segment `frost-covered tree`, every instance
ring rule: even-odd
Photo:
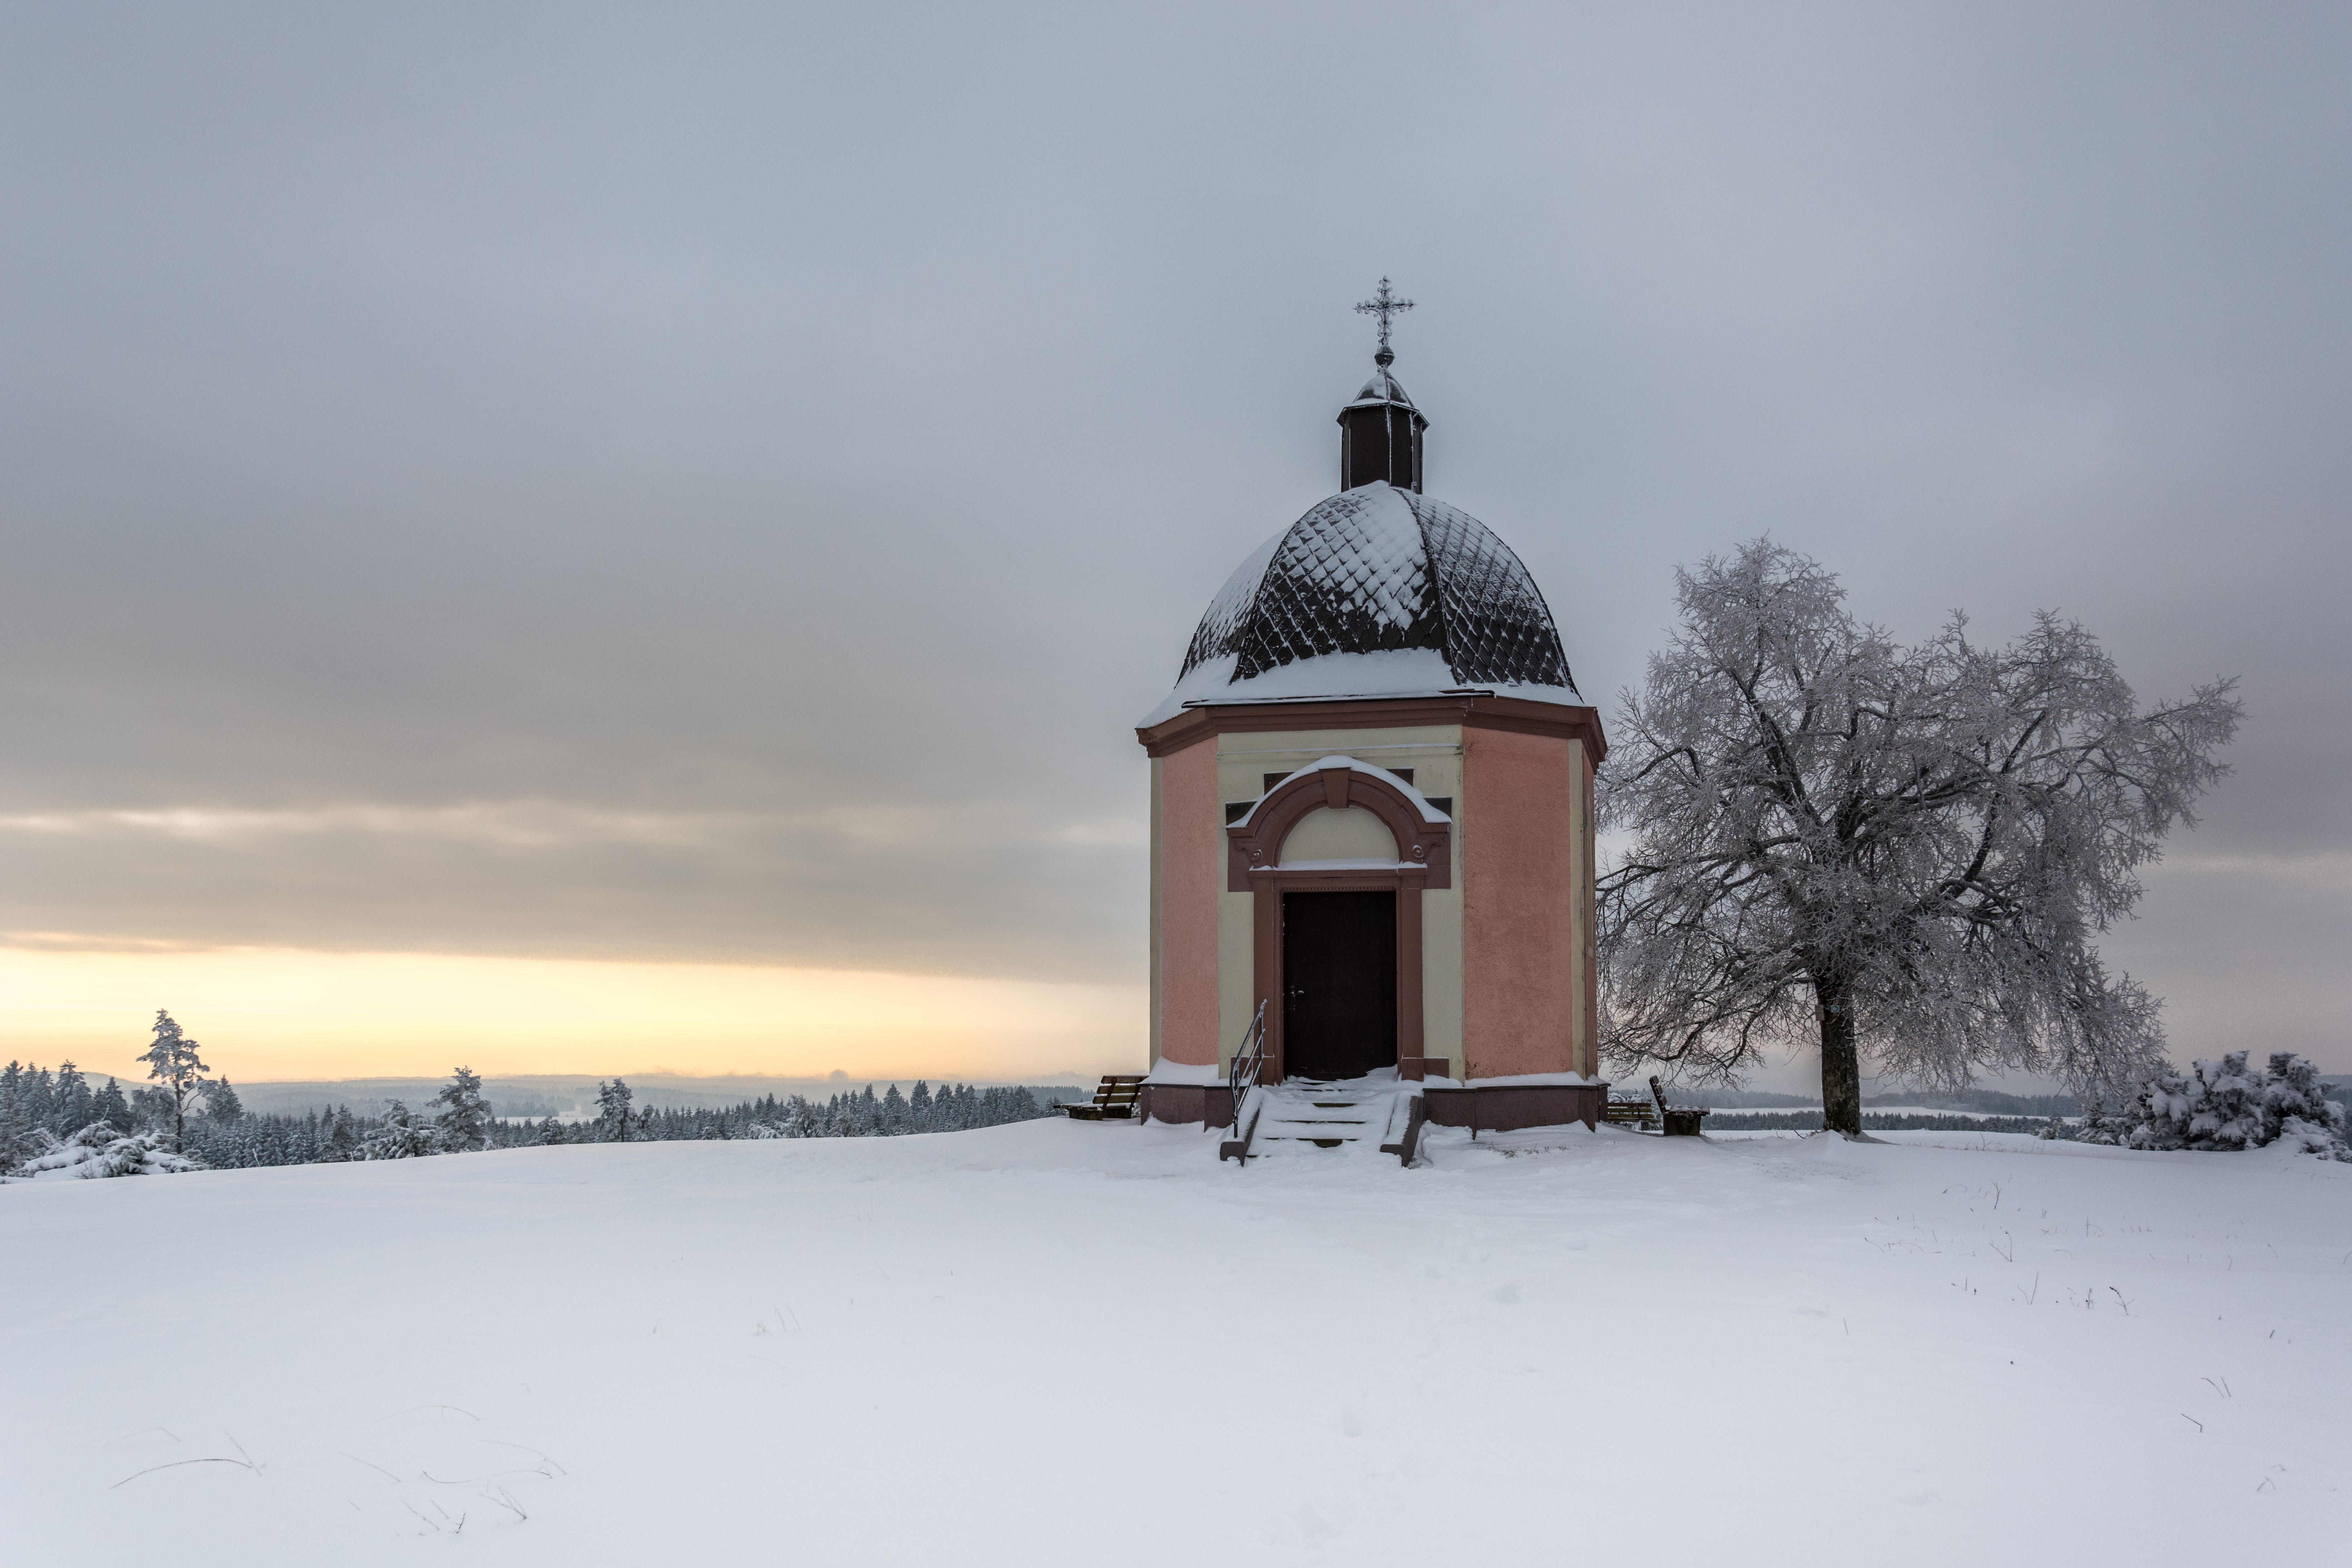
[[[480,1079],[466,1066],[457,1067],[450,1082],[442,1088],[433,1103],[445,1108],[436,1119],[444,1147],[456,1152],[479,1151],[486,1146],[491,1120],[490,1109],[483,1100]]]
[[[1979,647],[1958,615],[1927,642],[1908,647],[1851,616],[1836,577],[1811,560],[1761,539],[1676,574],[1681,628],[1623,701],[1617,742],[1601,776],[1600,825],[1631,840],[1600,879],[1600,952],[1605,993],[1604,1046],[1618,1061],[1673,1064],[1698,1079],[1728,1079],[1775,1046],[1819,1043],[1827,1126],[1859,1135],[1861,1062],[1906,1081],[1955,1089],[1983,1067],[2057,1077],[2086,1098],[2138,1081],[2162,1060],[2157,1001],[2128,977],[2109,974],[2093,940],[2133,910],[2168,831],[2194,825],[2193,802],[2227,771],[2214,759],[2242,717],[2227,679],[2197,689],[2188,700],[2143,709],[2091,634],[2048,613],[2006,647]]]
[[[161,1091],[169,1096],[174,1150],[182,1146],[187,1109],[205,1087],[203,1074],[211,1070],[199,1059],[197,1041],[186,1037],[166,1011],[159,1009],[153,1027],[154,1040],[140,1058],[150,1065],[149,1079],[160,1081]]]

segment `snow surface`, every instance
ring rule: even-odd
[[[1145,1082],[1156,1085],[1222,1085],[1228,1081],[1224,1070],[1215,1064],[1188,1064],[1175,1062],[1163,1056],[1145,1076]]]
[[[1570,1072],[1482,1077],[1467,1079],[1466,1087],[1479,1088],[1491,1087],[1607,1086],[1609,1080],[1590,1079],[1580,1074]]]
[[[1200,1130],[1053,1120],[974,1132],[878,1140],[566,1146],[374,1163],[11,1185],[0,1191],[8,1420],[0,1428],[7,1561],[214,1563],[1871,1563],[2326,1561],[2342,1539],[2352,1459],[2352,1167],[2279,1153],[2149,1153],[1983,1135],[1666,1140],[1576,1127],[1482,1136],[1431,1128],[1427,1169],[1352,1148],[1221,1164]]]
[[[1580,707],[1583,700],[1570,687],[1486,681],[1465,684],[1455,678],[1443,653],[1426,647],[1320,655],[1277,666],[1246,680],[1233,681],[1238,655],[1219,654],[1193,667],[1137,727],[1148,729],[1173,718],[1189,705],[1367,698],[1430,697],[1467,691]]]

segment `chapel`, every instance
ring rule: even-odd
[[[1374,374],[1339,413],[1339,488],[1248,555],[1211,603],[1185,650],[1176,684],[1136,730],[1150,763],[1150,1055],[1145,1117],[1220,1126],[1233,1121],[1233,1065],[1245,1049],[1258,1083],[1424,1082],[1475,1128],[1590,1120],[1597,1109],[1593,779],[1606,749],[1599,716],[1576,689],[1551,607],[1514,551],[1477,519],[1424,492],[1426,418],[1392,373],[1391,317],[1406,308],[1383,279],[1377,298],[1357,308],[1380,319]]]

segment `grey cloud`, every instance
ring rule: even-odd
[[[1399,330],[1400,375],[1432,416],[1430,486],[1517,546],[1552,601],[1584,689],[1606,702],[1667,625],[1671,566],[1765,529],[1840,568],[1863,611],[1914,635],[1958,605],[1991,637],[2054,605],[2098,629],[2147,696],[2239,672],[2254,717],[2187,854],[2293,858],[2346,853],[2347,419],[2352,313],[2345,294],[2352,26],[2336,7],[1972,7],[1192,8],[1147,18],[1096,7],[340,13],[239,6],[12,10],[0,47],[0,200],[11,216],[0,352],[0,817],[171,812],[291,814],[333,827],[188,837],[113,817],[65,832],[0,830],[0,929],[100,936],[865,964],[1113,979],[1139,973],[1141,854],[1093,825],[1142,817],[1142,764],[1127,729],[1170,683],[1193,620],[1236,560],[1332,486],[1333,416],[1370,348],[1349,305],[1386,271],[1421,305]],[[2130,944],[2198,1049],[2249,972],[2318,1039],[2346,917],[2248,875],[2162,879]],[[573,824],[528,844],[446,832],[460,812]],[[625,820],[694,824],[674,841],[583,829]],[[846,841],[824,828],[841,810],[905,829]]]

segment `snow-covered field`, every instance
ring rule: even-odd
[[[2333,1561],[2352,1535],[2352,1167],[2285,1154],[2151,1154],[1973,1134],[1662,1141],[1617,1131],[1442,1136],[1425,1170],[1353,1150],[1221,1165],[1197,1130],[1045,1122],[898,1140],[573,1146],[381,1163],[16,1185],[0,1190],[3,1555],[9,1562],[678,1563],[697,1555],[822,1564],[1563,1562],[2027,1563]]]

